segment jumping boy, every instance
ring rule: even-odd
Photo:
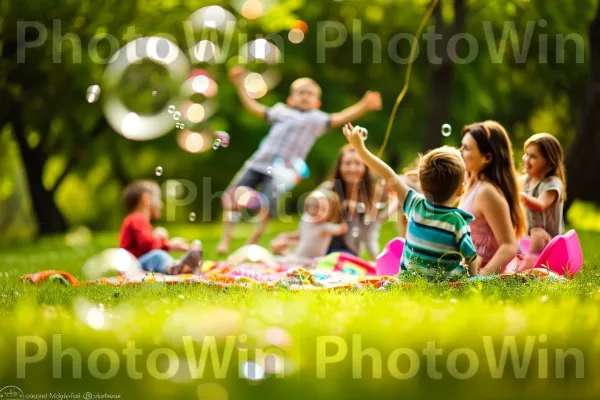
[[[368,91],[358,103],[342,111],[331,114],[321,111],[321,87],[311,78],[300,78],[292,83],[286,104],[279,103],[271,107],[264,106],[248,95],[243,83],[244,68],[239,66],[231,69],[229,75],[245,109],[260,118],[265,118],[271,124],[271,128],[259,147],[234,178],[222,200],[225,214],[223,235],[217,247],[217,253],[221,255],[228,253],[234,223],[233,212],[240,209],[233,194],[236,187],[244,186],[255,189],[261,184],[262,194],[268,201],[268,209],[260,211],[261,219],[258,227],[248,240],[246,244],[253,244],[257,242],[267,225],[269,220],[275,213],[280,193],[275,186],[272,175],[272,164],[276,157],[280,157],[287,162],[292,162],[296,159],[305,160],[316,140],[329,129],[339,127],[362,116],[370,111],[381,109],[381,95],[377,92]]]

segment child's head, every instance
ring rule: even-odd
[[[553,136],[547,133],[537,133],[529,138],[524,145],[524,150],[523,161],[525,173],[533,177],[537,177],[541,179],[556,176],[563,182],[563,194],[566,193],[566,177],[563,156],[563,151],[560,142]]]
[[[135,211],[148,211],[151,219],[160,219],[162,207],[161,192],[159,185],[153,181],[135,181],[127,186],[123,191],[122,196],[122,200],[128,213]]]
[[[431,195],[435,203],[443,203],[462,195],[465,172],[464,162],[459,151],[451,147],[445,146],[433,150],[429,152],[421,158],[419,165],[419,179],[421,187],[424,193]]]
[[[321,107],[321,88],[315,81],[309,78],[300,78],[293,82],[290,88],[290,93],[287,100],[287,105],[303,110],[317,109]]]
[[[326,189],[318,189],[309,194],[304,203],[304,213],[303,217],[306,221],[315,223],[328,222],[341,223],[341,205],[339,197],[334,191]]]

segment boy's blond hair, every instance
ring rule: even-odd
[[[122,201],[128,213],[132,212],[138,205],[143,194],[147,193],[154,194],[156,193],[160,195],[161,190],[159,185],[155,181],[145,180],[139,180],[131,183],[123,190],[122,195]]]
[[[444,146],[439,148],[432,150],[422,157],[419,163],[419,178],[421,186],[423,192],[432,196],[434,202],[438,203],[442,203],[452,198],[452,197],[463,183],[465,174],[465,166],[460,152],[456,149],[448,146]]]
[[[304,77],[305,78],[300,78],[295,80],[291,85],[290,88],[290,92],[292,92],[300,88],[300,87],[309,85],[315,87],[317,90],[319,98],[320,97],[322,93],[322,89],[321,88],[317,83],[317,82],[310,78]]]

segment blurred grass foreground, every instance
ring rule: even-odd
[[[598,235],[579,230],[587,261],[582,273],[569,282],[505,280],[471,282],[458,287],[420,282],[411,288],[349,290],[340,292],[302,292],[226,289],[189,285],[146,284],[122,287],[96,286],[70,287],[51,282],[38,286],[19,283],[19,275],[53,267],[81,276],[82,261],[114,241],[115,233],[93,236],[89,244],[73,248],[64,244],[64,239],[48,238],[33,246],[14,248],[0,256],[6,272],[0,276],[0,355],[0,383],[27,395],[53,393],[108,398],[257,399],[271,396],[302,399],[363,398],[445,398],[594,399],[600,392],[599,370],[600,350],[599,320],[600,292],[599,250],[593,245]],[[206,247],[213,250],[219,230],[207,231]],[[381,234],[384,240],[395,235],[394,226],[388,223]],[[276,225],[269,228],[264,243],[283,228]],[[248,226],[244,226],[235,244],[242,243]]]

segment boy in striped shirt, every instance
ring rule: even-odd
[[[479,261],[470,233],[469,223],[474,219],[473,215],[454,207],[463,193],[463,183],[465,171],[464,163],[458,150],[447,146],[432,150],[420,159],[419,166],[419,179],[424,195],[418,193],[406,185],[388,165],[367,150],[360,131],[348,123],[344,128],[344,134],[364,163],[387,181],[390,188],[396,192],[403,207],[403,212],[408,218],[406,238],[401,264],[401,270],[417,270],[429,278],[449,278],[464,274],[465,270],[462,264],[463,258],[471,275],[476,275]]]

